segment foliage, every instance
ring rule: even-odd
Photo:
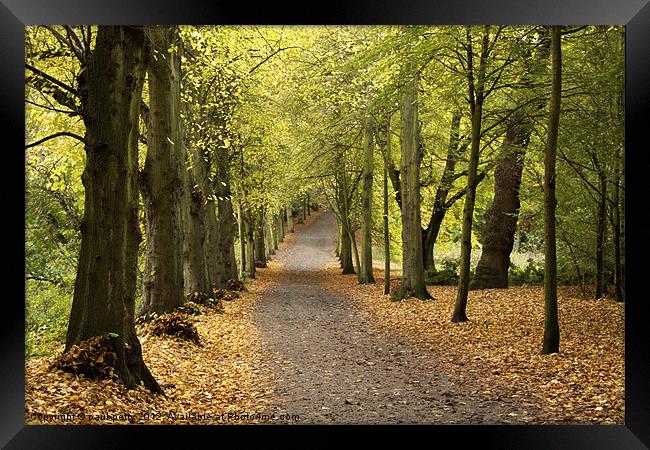
[[[533,259],[529,259],[528,263],[525,267],[521,268],[511,264],[508,274],[508,279],[509,285],[518,286],[543,285],[544,269],[543,264],[536,263]]]
[[[428,285],[457,285],[458,281],[458,271],[459,263],[455,260],[446,260],[442,265],[442,269],[430,269],[425,272],[425,283]]]
[[[51,355],[58,349],[65,340],[69,315],[72,302],[72,292],[70,288],[42,281],[28,280],[26,284],[25,299],[26,324],[25,325],[26,338],[25,353],[26,357]]]
[[[160,336],[164,335],[177,337],[181,339],[190,341],[200,346],[201,342],[195,325],[188,319],[188,315],[178,312],[173,312],[171,313],[163,314],[154,319],[148,327],[148,332],[155,336]]]
[[[109,336],[95,336],[71,347],[68,351],[56,357],[52,365],[52,369],[57,369],[77,375],[82,375],[91,379],[98,379],[111,378],[115,377],[115,366],[117,359],[112,340]]]
[[[623,423],[625,402],[624,360],[624,305],[610,300],[597,301],[586,298],[575,287],[560,287],[558,304],[564,332],[561,352],[552,356],[539,354],[544,311],[539,305],[543,295],[541,287],[518,287],[470,291],[468,306],[469,321],[460,325],[449,322],[455,302],[455,288],[450,286],[435,286],[427,288],[436,301],[427,302],[412,299],[389,303],[382,294],[382,285],[358,285],[355,281],[330,271],[332,290],[343,295],[356,312],[363,312],[374,333],[400,337],[406,345],[415,345],[414,354],[421,358],[430,358],[430,367],[436,367],[436,373],[446,373],[463,386],[463,392],[473,395],[477,405],[486,402],[506,403],[508,413],[499,419],[499,423],[597,423],[606,424]]]

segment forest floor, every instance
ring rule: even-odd
[[[165,391],[167,397],[155,396],[140,388],[130,391],[114,380],[95,381],[48,369],[53,357],[30,359],[26,365],[26,423],[163,423],[167,424],[270,423],[389,423],[475,424],[624,423],[624,307],[613,301],[584,299],[573,287],[559,289],[561,352],[555,355],[540,356],[543,321],[543,293],[541,287],[515,287],[505,290],[470,291],[467,314],[471,321],[459,325],[450,322],[455,296],[454,286],[428,286],[435,301],[409,299],[394,303],[383,295],[383,272],[375,269],[376,285],[358,285],[356,275],[341,275],[334,254],[335,219],[330,212],[313,213],[304,225],[296,225],[296,233],[288,234],[275,256],[239,300],[225,302],[225,314],[212,312],[194,317],[203,347],[174,338],[142,336],[144,360]]]

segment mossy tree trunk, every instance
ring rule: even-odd
[[[234,246],[236,219],[234,213],[232,202],[231,179],[231,168],[230,161],[232,157],[232,153],[222,142],[216,151],[216,176],[214,186],[215,194],[217,198],[218,224],[217,252],[220,260],[220,271],[215,275],[219,278],[216,282],[220,287],[224,287],[228,280],[238,280],[238,274]]]
[[[206,241],[205,205],[206,197],[199,185],[199,180],[204,180],[204,165],[191,163],[203,157],[199,148],[193,144],[197,139],[191,127],[187,126],[190,120],[197,121],[199,120],[191,103],[183,100],[182,105],[184,116],[189,118],[187,122],[181,121],[182,133],[182,157],[186,167],[182,171],[183,200],[182,205],[183,228],[184,282],[184,289],[186,293],[201,293],[211,298],[213,285],[208,268],[206,252],[207,248]],[[187,82],[184,77],[181,81],[183,89],[189,91],[190,97],[197,98],[197,93],[192,84]]]
[[[141,238],[138,221],[138,149],[140,104],[145,70],[144,33],[141,27],[98,26],[95,49],[88,56],[86,68],[78,78],[86,133],[85,138],[86,163],[82,178],[85,191],[85,206],[81,232],[81,246],[65,349],[95,336],[107,336],[111,338],[117,358],[116,373],[127,387],[134,388],[141,382],[153,392],[163,392],[144,363],[140,343],[136,335],[134,321],[138,245]]]
[[[180,74],[179,35],[177,27],[146,27],[145,32],[150,41],[148,63],[150,102],[148,116],[147,156],[141,178],[141,190],[144,204],[146,245],[141,314],[162,314],[173,310],[183,304],[183,263],[182,200],[182,172],[185,168],[180,121]],[[170,52],[169,48],[176,48],[175,52]]]
[[[400,129],[401,159],[400,166],[401,184],[400,188],[402,225],[402,265],[403,275],[399,296],[403,297],[412,295],[420,299],[427,299],[431,298],[424,285],[423,257],[420,204],[420,151],[418,139],[418,102],[417,93],[419,76],[414,58],[410,57],[403,70],[404,84],[400,91]]]

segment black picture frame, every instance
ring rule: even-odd
[[[426,444],[444,443],[448,439],[455,447],[470,442],[483,448],[564,449],[638,449],[650,447],[649,338],[643,280],[647,265],[643,264],[648,239],[642,234],[649,229],[643,210],[647,186],[643,181],[644,159],[649,143],[642,132],[648,125],[650,66],[650,5],[647,0],[500,0],[482,1],[426,0],[410,1],[380,0],[295,4],[227,2],[152,0],[119,0],[110,2],[98,0],[0,0],[0,112],[3,129],[5,202],[14,202],[5,214],[6,244],[16,242],[21,220],[24,224],[25,202],[16,191],[19,183],[24,181],[24,159],[18,147],[24,147],[24,26],[41,24],[488,24],[626,24],[626,242],[626,305],[625,425],[613,426],[587,425],[555,426],[448,426],[356,427],[378,438],[393,436],[424,439]],[[24,256],[4,254],[4,319],[0,331],[0,447],[13,448],[117,448],[134,446],[136,436],[185,447],[196,438],[205,439],[209,446],[221,444],[235,432],[238,438],[289,430],[285,427],[115,426],[69,426],[25,425],[24,370],[24,304],[20,300],[21,278],[19,262]],[[332,429],[349,429],[341,426],[297,426],[289,429],[319,434],[324,438],[318,442],[326,445]],[[10,286],[17,286],[18,295],[8,294]],[[285,434],[282,439],[289,443],[292,439]],[[9,173],[18,178],[10,181]]]

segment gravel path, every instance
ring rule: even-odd
[[[389,334],[373,330],[366,315],[351,306],[345,298],[328,290],[328,276],[322,269],[334,262],[336,223],[332,213],[325,212],[318,215],[296,234],[296,239],[278,252],[275,260],[283,265],[270,276],[271,282],[256,307],[253,317],[267,347],[271,368],[278,378],[271,413],[298,414],[302,423],[326,423],[349,424],[376,423],[435,423],[442,424],[465,423],[486,424],[503,422],[514,417],[515,405],[503,402],[479,400],[467,395],[468,388],[450,379],[426,351]]]

